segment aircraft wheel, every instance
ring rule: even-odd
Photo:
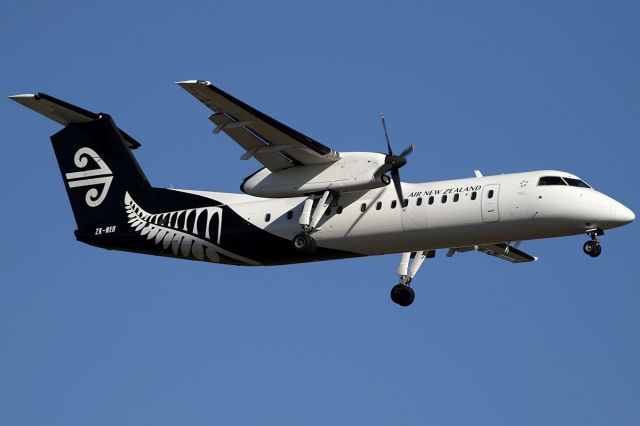
[[[415,298],[415,294],[414,290],[410,287],[406,285],[402,284],[397,284],[392,288],[391,293],[391,297],[392,301],[399,305],[404,307],[408,306],[412,304]]]
[[[293,238],[293,247],[296,252],[304,254],[311,254],[315,252],[316,247],[316,243],[315,239],[306,233],[300,233]]]
[[[585,242],[583,246],[583,249],[584,253],[592,257],[597,257],[601,254],[602,250],[602,248],[598,241],[592,240],[588,240],[590,241]]]

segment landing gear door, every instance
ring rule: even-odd
[[[482,218],[484,222],[496,222],[500,220],[499,213],[498,201],[499,195],[500,185],[496,184],[492,184],[484,186],[482,193]]]

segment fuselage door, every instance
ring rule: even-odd
[[[482,218],[484,222],[496,222],[500,219],[499,215],[499,211],[498,202],[500,185],[496,184],[490,184],[492,185],[487,185],[483,188],[482,197]]]

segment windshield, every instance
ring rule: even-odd
[[[586,188],[590,188],[590,186],[580,179],[572,178],[565,177],[564,179],[570,186]]]
[[[559,185],[566,186],[567,184],[561,177],[557,176],[544,176],[539,179],[538,186],[542,186]]]
[[[580,179],[574,178],[555,176],[544,176],[539,179],[538,186],[569,186],[587,188],[591,188],[590,186]]]

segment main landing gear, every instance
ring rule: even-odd
[[[306,255],[310,255],[314,253],[316,249],[316,240],[310,235],[317,230],[318,223],[329,207],[334,199],[334,194],[327,190],[322,194],[314,209],[313,205],[316,199],[314,195],[309,196],[304,203],[302,212],[299,219],[299,223],[302,227],[303,231],[295,236],[292,241],[294,251]]]
[[[584,243],[583,248],[584,253],[592,257],[597,257],[601,254],[602,250],[600,243],[597,238],[597,236],[604,235],[604,231],[598,228],[596,229],[592,229],[587,231],[591,238],[591,239]]]
[[[292,240],[294,249],[296,252],[304,254],[311,254],[315,252],[316,246],[316,240],[312,236],[305,232],[296,235]]]
[[[421,266],[425,259],[435,257],[435,250],[429,251],[407,252],[403,253],[397,272],[400,277],[400,283],[394,286],[391,291],[390,295],[393,302],[404,307],[411,305],[415,298],[415,292],[410,286],[411,282]],[[410,268],[409,265],[410,259],[413,259]]]

